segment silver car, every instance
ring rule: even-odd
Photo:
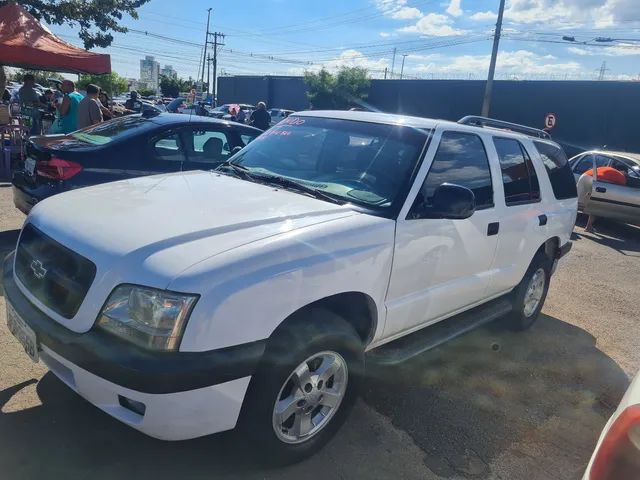
[[[584,213],[632,224],[640,225],[640,154],[621,152],[592,150],[581,153],[570,160],[570,164],[578,185],[578,208]],[[624,174],[626,184],[611,183],[597,176],[597,167],[611,167]],[[591,169],[595,172],[593,176],[583,174]]]

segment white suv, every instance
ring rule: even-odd
[[[52,197],[38,204],[27,218],[16,249],[4,262],[4,285],[10,328],[34,360],[41,359],[69,387],[115,418],[151,436],[169,440],[187,439],[238,427],[272,459],[295,460],[316,451],[339,427],[354,399],[363,372],[365,351],[372,362],[396,363],[487,321],[505,316],[515,329],[529,328],[541,310],[556,261],[568,251],[576,213],[576,186],[564,153],[543,132],[475,117],[453,122],[365,112],[314,112],[295,113],[256,139],[216,171],[199,171],[140,178],[76,190]]]

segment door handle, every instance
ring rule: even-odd
[[[596,192],[601,193],[606,193],[607,189],[604,187],[596,187],[595,190]]]
[[[487,232],[487,236],[492,236],[498,234],[499,230],[499,222],[493,222],[488,224]]]
[[[538,216],[539,222],[539,226],[542,226],[547,225],[548,219],[548,217],[544,214],[542,214]]]

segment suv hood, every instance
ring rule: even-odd
[[[54,196],[40,203],[33,209],[28,221],[59,242],[93,261],[97,268],[96,281],[111,284],[109,288],[123,282],[166,288],[173,278],[193,264],[237,247],[273,236],[285,234],[304,227],[358,214],[348,207],[333,204],[300,194],[212,172],[195,171],[134,179],[80,189]]]

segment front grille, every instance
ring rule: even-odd
[[[96,267],[92,262],[57,242],[30,224],[24,227],[16,252],[15,271],[18,278],[27,289],[42,303],[65,318],[70,319],[76,314],[96,274]]]

